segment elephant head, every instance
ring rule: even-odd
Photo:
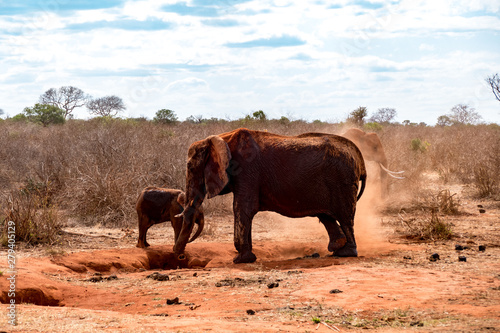
[[[380,178],[383,198],[388,193],[388,176],[399,179],[403,179],[403,177],[396,176],[396,174],[400,174],[404,171],[396,172],[388,170],[388,163],[383,146],[377,134],[375,133],[367,133],[359,129],[351,128],[342,135],[355,143],[362,153],[364,159],[368,161],[373,161],[378,163],[380,167]]]
[[[218,136],[211,136],[203,140],[193,143],[190,147],[188,153],[186,180],[186,184],[184,212],[178,216],[183,216],[183,225],[180,234],[175,243],[174,247],[174,251],[177,255],[183,253],[194,225],[193,224],[197,217],[201,212],[201,206],[205,197],[212,198],[219,194],[229,182],[229,177],[226,170],[232,157],[227,143]],[[202,233],[198,229],[197,234]]]

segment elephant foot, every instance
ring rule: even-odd
[[[345,246],[335,251],[334,252],[334,256],[341,257],[357,257],[358,255],[356,245],[345,245]]]
[[[339,238],[332,241],[331,239],[328,245],[328,251],[333,252],[334,252],[344,247],[347,241],[345,237],[341,238]]]
[[[249,251],[244,253],[239,253],[233,260],[233,261],[235,264],[244,263],[251,263],[255,262],[257,258],[256,257],[252,252]]]
[[[145,248],[150,246],[149,242],[148,244],[146,240],[145,242],[142,241],[140,239],[136,245],[136,247],[141,248]]]

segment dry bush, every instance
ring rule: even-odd
[[[498,193],[500,172],[500,127],[496,125],[487,125],[467,126],[438,127],[416,126],[401,126],[385,128],[380,136],[392,169],[405,170],[406,181],[401,182],[393,181],[393,188],[395,192],[403,191],[417,193],[422,191],[431,184],[426,184],[422,178],[428,173],[438,173],[441,181],[448,183],[472,184],[477,188],[478,194],[482,197]]]
[[[459,210],[460,204],[459,199],[454,198],[457,193],[451,194],[449,190],[442,190],[436,195],[434,200],[435,204],[433,206],[437,208],[440,213],[448,215],[454,215],[459,214]]]
[[[430,156],[432,145],[428,147],[430,132],[430,128],[419,126],[389,126],[379,133],[389,164],[389,169],[396,171],[404,170],[404,180],[397,180],[390,178],[391,193],[393,198],[401,198],[408,194],[420,193],[424,188],[423,177],[428,170],[431,160]],[[426,147],[426,149],[418,149],[421,147]],[[419,142],[418,146],[415,142]]]
[[[47,243],[52,244],[58,239],[58,234],[61,228],[61,224],[58,217],[57,207],[52,202],[52,198],[50,194],[50,190],[46,184],[35,184],[29,181],[26,186],[19,190],[13,190],[3,204],[4,225],[1,238],[3,245],[6,245],[8,231],[7,226],[8,221],[13,221],[15,224],[15,230],[16,240],[23,241],[29,244]]]
[[[451,239],[453,235],[452,225],[439,218],[435,209],[431,209],[430,213],[431,217],[425,216],[416,216],[408,217],[404,212],[399,215],[400,219],[400,227],[397,231],[403,235],[408,239],[416,239],[424,241],[433,241],[443,239]]]
[[[136,224],[135,201],[143,187],[150,186],[184,189],[186,167],[187,149],[191,143],[209,136],[242,127],[289,135],[307,132],[342,133],[342,124],[332,124],[317,122],[266,120],[212,121],[199,124],[181,123],[174,125],[164,125],[146,121],[95,118],[90,120],[69,120],[65,125],[44,127],[32,124],[7,121],[0,122],[0,199],[4,202],[27,183],[50,185],[50,191],[45,194],[65,217],[80,223],[122,227]],[[405,180],[392,182],[391,192],[415,197],[424,192],[426,184],[423,180],[426,174],[439,172],[443,181],[457,181],[474,184],[481,189],[482,195],[489,195],[498,191],[500,127],[479,125],[460,127],[386,126],[379,133],[392,170],[405,170]],[[206,215],[232,213],[232,194],[204,201]]]

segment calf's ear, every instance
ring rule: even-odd
[[[208,146],[208,153],[207,160],[204,171],[205,183],[205,187],[209,199],[219,194],[229,181],[229,178],[226,171],[229,165],[231,158],[231,153],[227,143],[218,136],[214,135],[207,138]]]
[[[184,192],[183,192],[179,194],[177,198],[177,202],[182,206],[185,207],[185,205],[186,197]]]

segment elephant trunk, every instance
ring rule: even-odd
[[[202,199],[200,200],[198,195],[196,198],[189,201],[184,210],[178,217],[183,217],[183,221],[181,230],[178,237],[175,242],[174,248],[174,252],[176,255],[180,255],[184,253],[185,248],[188,242],[192,241],[198,237],[201,233],[203,229],[204,225],[204,218],[202,222],[201,217],[202,219],[203,214],[201,211]],[[195,235],[190,239],[191,234],[195,223],[199,224],[198,225],[198,229]],[[197,219],[200,218],[200,221]]]

